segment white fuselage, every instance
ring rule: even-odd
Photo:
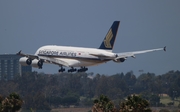
[[[77,47],[63,46],[49,45],[43,46],[38,49],[35,54],[25,54],[21,52],[21,49],[17,54],[17,55],[22,56],[19,61],[21,65],[27,66],[31,65],[33,67],[37,68],[42,69],[43,65],[43,63],[48,63],[55,64],[59,66],[60,66],[59,72],[63,72],[66,70],[62,67],[72,67],[67,71],[70,72],[76,72],[74,71],[80,72],[84,72],[88,70],[87,66],[91,66],[101,64],[111,60],[117,63],[121,63],[125,61],[128,57],[132,57],[134,58],[136,54],[140,54],[145,53],[162,50],[166,51],[166,47],[162,48],[153,49],[129,52],[117,53],[112,53],[113,47],[116,39],[117,33],[120,23],[120,21],[114,21],[107,33],[105,37],[99,47],[100,48],[91,48]],[[73,67],[81,67],[78,69]]]
[[[115,58],[115,54],[111,52],[105,50],[93,48],[86,48],[78,47],[60,46],[52,45],[49,45],[41,47],[36,51],[35,55],[40,56],[45,56],[50,58],[54,58],[59,60],[61,61],[68,62],[68,66],[71,67],[76,67],[91,66],[100,64],[111,60]],[[99,55],[101,56],[103,57],[99,57]],[[104,57],[102,56],[106,56],[106,58]],[[108,59],[107,57],[108,55]]]

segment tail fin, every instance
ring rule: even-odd
[[[112,52],[112,51],[116,37],[118,29],[120,22],[121,21],[114,21],[111,27],[105,37],[100,47],[98,48],[101,49],[102,49]]]

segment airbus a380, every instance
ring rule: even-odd
[[[109,61],[113,61],[119,63],[121,63],[125,61],[128,57],[132,57],[134,58],[136,54],[140,54],[150,52],[162,50],[166,51],[166,47],[162,48],[153,49],[147,50],[128,52],[120,53],[114,53],[112,52],[118,29],[120,22],[121,21],[114,21],[108,32],[105,37],[99,48],[93,48],[75,47],[63,46],[49,45],[43,46],[38,49],[35,54],[25,54],[20,51],[16,54],[22,56],[19,61],[21,65],[27,66],[30,65],[33,67],[41,69],[44,63],[48,63],[55,64],[60,66],[59,72],[63,72],[65,71],[64,67],[69,67],[68,72],[76,72],[74,71],[80,72],[84,72],[88,70],[87,66],[92,66],[104,63]],[[75,69],[78,68],[80,69]]]

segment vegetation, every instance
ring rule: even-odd
[[[23,102],[18,94],[14,93],[11,93],[8,97],[4,98],[1,96],[0,97],[0,112],[14,112],[20,110],[23,103]]]
[[[152,112],[152,111],[149,107],[149,102],[141,97],[137,95],[128,96],[126,100],[120,103],[120,105],[119,109],[115,107],[111,100],[106,96],[102,95],[98,98],[100,99],[95,99],[94,101],[94,105],[92,109],[92,112]]]
[[[10,93],[14,92],[20,95],[24,102],[22,106],[22,110],[31,110],[29,109],[38,110],[51,110],[51,108],[61,107],[65,107],[70,105],[81,106],[93,106],[93,100],[99,96],[103,94],[112,100],[115,105],[119,105],[119,101],[133,94],[137,94],[142,96],[142,98],[148,100],[151,106],[164,106],[160,99],[162,94],[166,94],[176,103],[180,94],[180,71],[170,71],[166,73],[161,75],[156,75],[152,73],[144,73],[137,77],[133,72],[129,72],[125,74],[124,73],[120,73],[108,76],[104,75],[89,73],[72,73],[74,74],[69,73],[55,74],[51,75],[40,73],[34,72],[30,73],[26,73],[21,76],[17,75],[15,76],[14,80],[0,80],[0,93],[2,97],[0,97],[0,101],[4,97]]]
[[[116,110],[114,104],[112,102],[107,96],[102,95],[98,98],[100,99],[95,99],[94,101],[94,105],[92,111],[95,112],[115,112]]]
[[[120,112],[151,112],[151,109],[149,107],[150,105],[148,101],[144,99],[139,96],[135,95],[131,95],[133,96],[128,96],[127,100],[121,103],[120,106]]]

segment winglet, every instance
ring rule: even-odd
[[[20,55],[22,50],[20,50],[20,51],[16,53],[16,55]]]
[[[166,46],[162,49],[165,51],[166,51]]]

